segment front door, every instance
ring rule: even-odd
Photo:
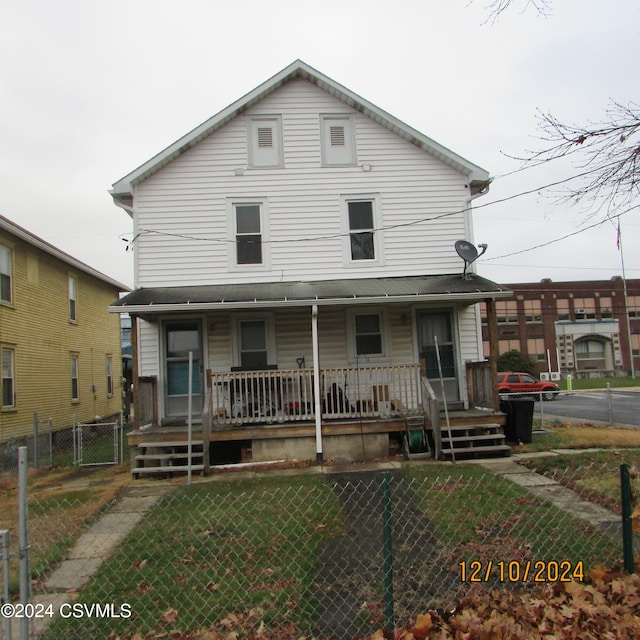
[[[192,415],[201,415],[203,403],[202,386],[202,366],[201,347],[202,343],[201,326],[200,321],[171,321],[164,324],[165,385],[165,417],[182,417],[187,416],[188,410],[189,353],[192,352]]]
[[[451,311],[442,310],[430,312],[424,311],[418,313],[417,319],[419,355],[428,379],[438,399],[442,401],[444,387],[444,396],[448,405],[460,402],[459,386],[457,371],[457,358],[453,327],[453,320]],[[436,342],[441,366],[438,366],[438,354],[436,350]]]

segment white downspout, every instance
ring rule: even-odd
[[[312,336],[313,358],[313,366],[314,374],[313,381],[314,389],[316,449],[316,463],[323,463],[322,432],[321,428],[322,404],[320,394],[320,378],[319,355],[318,330],[318,305],[312,305]]]

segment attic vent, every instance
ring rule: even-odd
[[[258,127],[257,131],[258,137],[258,147],[263,148],[267,147],[269,148],[273,146],[273,131],[271,127]]]
[[[330,142],[331,146],[345,146],[345,133],[344,126],[330,126]]]

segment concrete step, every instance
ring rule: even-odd
[[[137,475],[166,474],[170,474],[176,472],[188,472],[189,466],[187,465],[165,465],[167,466],[151,467],[137,467],[132,470],[132,474]],[[195,465],[191,465],[191,472],[204,472],[204,465],[200,464]]]

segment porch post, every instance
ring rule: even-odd
[[[491,374],[493,383],[492,388],[492,402],[494,410],[499,410],[500,405],[497,387],[497,360],[499,356],[499,347],[496,308],[494,299],[486,299],[485,301],[487,316],[488,332],[490,352],[489,360],[491,368]]]
[[[322,405],[320,395],[320,378],[319,355],[318,330],[318,305],[312,305],[312,336],[313,358],[313,366],[314,372],[313,381],[314,389],[316,450],[316,463],[323,463],[322,433],[321,429],[322,409]]]
[[[138,344],[138,322],[137,316],[131,314],[131,334],[132,356],[132,400],[134,415],[134,429],[140,429],[140,412],[139,401],[140,399],[138,387],[139,383],[139,376],[138,367],[139,363]]]

